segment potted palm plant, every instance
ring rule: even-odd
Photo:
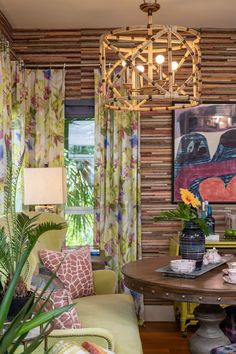
[[[46,304],[46,302],[38,307],[38,304],[49,284],[46,285],[41,294],[38,295],[38,299],[33,305],[33,294],[29,292],[26,286],[23,275],[24,271],[27,267],[27,261],[29,256],[39,237],[45,232],[51,230],[59,230],[66,226],[64,223],[58,224],[51,222],[45,222],[40,224],[36,224],[37,216],[30,217],[23,213],[16,213],[16,197],[17,183],[24,156],[22,155],[14,171],[9,147],[7,147],[7,165],[4,204],[4,224],[0,229],[0,270],[2,285],[2,298],[0,306],[0,354],[9,353],[14,353],[14,352],[31,329],[49,322],[55,317],[59,315],[71,306],[68,306],[48,312],[43,313],[43,308]],[[8,317],[9,311],[13,303],[20,299],[23,308],[17,307],[17,314],[11,317],[11,324],[5,328]],[[31,353],[39,344],[42,340],[43,336],[43,332],[30,346],[27,353]]]

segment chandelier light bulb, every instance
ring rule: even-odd
[[[177,70],[179,65],[178,64],[176,61],[172,61],[172,66],[171,64],[172,68],[172,71],[176,71]]]
[[[125,67],[126,65],[126,61],[124,60],[123,59],[121,63],[122,67]]]
[[[165,60],[165,57],[162,55],[157,55],[155,58],[156,63],[159,65],[163,64]]]
[[[137,65],[137,68],[139,72],[143,73],[145,70],[144,66],[142,65]]]

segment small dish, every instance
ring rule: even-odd
[[[180,259],[176,260],[172,260],[170,263],[170,267],[173,272],[181,274],[186,274],[190,273],[194,271],[196,267],[196,260],[184,259]]]
[[[230,261],[228,262],[227,263],[229,268],[232,269],[236,269],[236,262],[234,261]]]
[[[211,248],[213,249],[208,249],[204,256],[208,261],[208,263],[212,264],[216,264],[221,262],[221,257],[216,248]]]
[[[223,276],[223,280],[228,283],[233,284],[235,284],[236,286],[236,281],[231,281],[228,276]]]
[[[228,276],[228,269],[226,268],[227,269],[223,269],[222,272],[226,275]]]

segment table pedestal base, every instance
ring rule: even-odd
[[[225,312],[223,308],[218,305],[202,304],[197,306],[194,312],[195,318],[200,322],[200,326],[196,333],[191,337],[189,347],[191,354],[210,354],[211,349],[222,345],[226,345],[230,343],[229,339],[227,338],[219,327],[219,325],[225,317]]]

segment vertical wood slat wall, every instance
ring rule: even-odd
[[[176,235],[180,228],[179,222],[165,223],[154,223],[152,218],[162,210],[176,207],[171,204],[172,162],[172,114],[168,112],[157,112],[153,114],[148,113],[143,115],[141,121],[141,158],[142,194],[141,198],[142,212],[142,235],[143,257],[154,255],[158,252],[165,254],[168,250],[169,237]],[[14,51],[26,63],[40,64],[45,63],[51,64],[60,63],[67,63],[94,64],[94,66],[85,66],[66,69],[66,99],[85,98],[90,98],[94,96],[93,70],[98,65],[99,43],[99,37],[106,30],[102,29],[79,29],[77,30],[14,30],[12,34]],[[236,29],[201,29],[201,36],[203,91],[203,100],[220,102],[231,101],[236,101]],[[221,205],[213,205],[213,212],[216,219],[216,231],[222,233],[225,227],[224,216],[226,211],[236,210],[236,204]]]

